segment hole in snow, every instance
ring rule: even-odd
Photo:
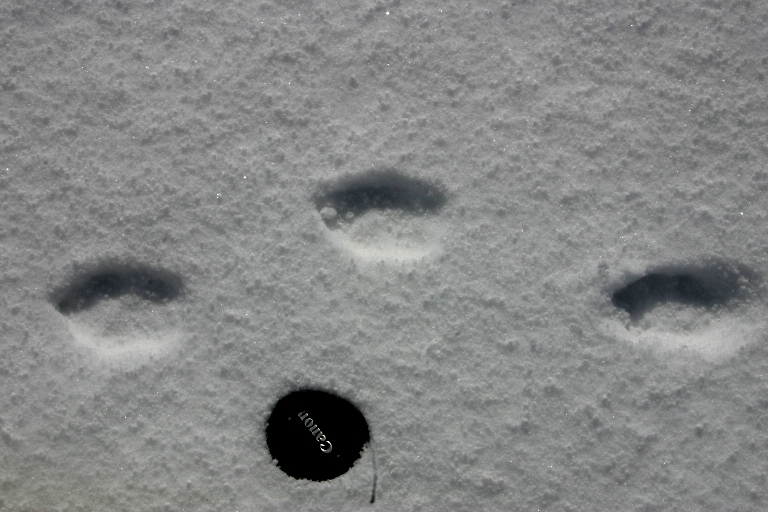
[[[756,300],[759,278],[755,273],[743,265],[719,262],[700,265],[669,266],[656,268],[616,290],[611,296],[613,305],[627,312],[630,319],[622,328],[618,322],[608,328],[617,335],[635,344],[643,344],[659,351],[684,350],[694,351],[705,359],[716,361],[732,354],[741,347],[758,339],[766,324],[760,304]]]
[[[172,302],[182,294],[183,289],[180,277],[168,271],[143,265],[129,264],[103,264],[78,275],[67,285],[53,292],[51,298],[53,305],[67,320],[71,335],[77,344],[88,349],[101,360],[112,363],[140,362],[146,358],[167,354],[178,339],[176,327],[176,311]]]
[[[350,251],[356,259],[369,262],[390,261],[414,261],[435,254],[444,231],[443,221],[436,215],[446,203],[447,197],[444,188],[434,182],[407,176],[396,169],[382,169],[346,177],[321,187],[312,199],[333,241],[339,246]]]
[[[331,480],[344,474],[359,460],[365,447],[370,441],[369,427],[362,413],[351,402],[334,394],[315,389],[302,389],[289,393],[277,401],[268,419],[265,431],[267,447],[282,471],[295,478],[319,481]]]

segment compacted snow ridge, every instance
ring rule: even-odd
[[[246,1],[4,0],[0,10],[0,511],[447,511],[765,511],[768,506],[768,2],[751,0],[587,1],[272,0]],[[283,398],[321,397],[278,409]]]

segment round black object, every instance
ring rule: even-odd
[[[321,390],[303,389],[289,393],[277,401],[267,422],[265,432],[268,449],[282,471],[295,478],[319,481],[331,480],[347,472],[361,456],[364,447],[370,440],[369,427],[363,415],[352,403],[336,395]]]

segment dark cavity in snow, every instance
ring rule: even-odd
[[[142,299],[155,303],[165,303],[178,297],[182,291],[182,280],[176,275],[167,271],[140,265],[113,265],[82,274],[76,278],[67,286],[59,290],[52,295],[52,301],[59,312],[65,315],[79,312],[92,307],[102,300],[116,298],[128,294],[133,294]]]
[[[312,198],[325,223],[331,229],[336,229],[343,223],[351,223],[356,218],[373,209],[386,210],[397,210],[416,215],[436,213],[443,207],[447,200],[444,188],[433,182],[407,176],[395,169],[379,169],[340,179],[334,183],[321,188]]]
[[[743,299],[755,285],[756,275],[744,266],[724,263],[719,263],[698,267],[670,267],[657,269],[617,290],[612,295],[612,304],[628,312],[632,321],[640,320],[647,312],[664,303],[677,303],[688,306],[702,307],[710,309],[727,305],[739,299]]]
[[[331,480],[346,473],[361,456],[365,447],[370,441],[369,427],[362,413],[350,402],[332,393],[313,389],[302,389],[290,393],[280,399],[275,405],[267,422],[265,431],[267,447],[282,471],[295,478],[317,481]]]

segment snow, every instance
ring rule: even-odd
[[[643,510],[765,510],[768,399],[766,327],[768,252],[767,38],[768,4],[742,1],[483,1],[101,2],[11,0],[0,5],[0,334],[0,510]],[[280,471],[267,450],[263,429],[272,407],[282,396],[301,387],[324,388],[356,404],[370,426],[372,446],[349,472],[329,482],[298,481]],[[692,275],[714,300],[702,305],[651,294],[655,305],[635,318],[612,302],[613,294],[645,276],[664,272],[676,278]],[[78,286],[105,277],[180,280],[179,293],[160,301],[136,288],[80,309],[60,308],[62,293],[87,301]],[[717,267],[740,277],[732,294],[718,295]],[[316,203],[329,189],[353,200],[352,208]],[[440,208],[424,201],[432,189],[446,192]],[[409,190],[417,199],[399,200],[390,190]],[[370,502],[375,450],[377,501]]]

